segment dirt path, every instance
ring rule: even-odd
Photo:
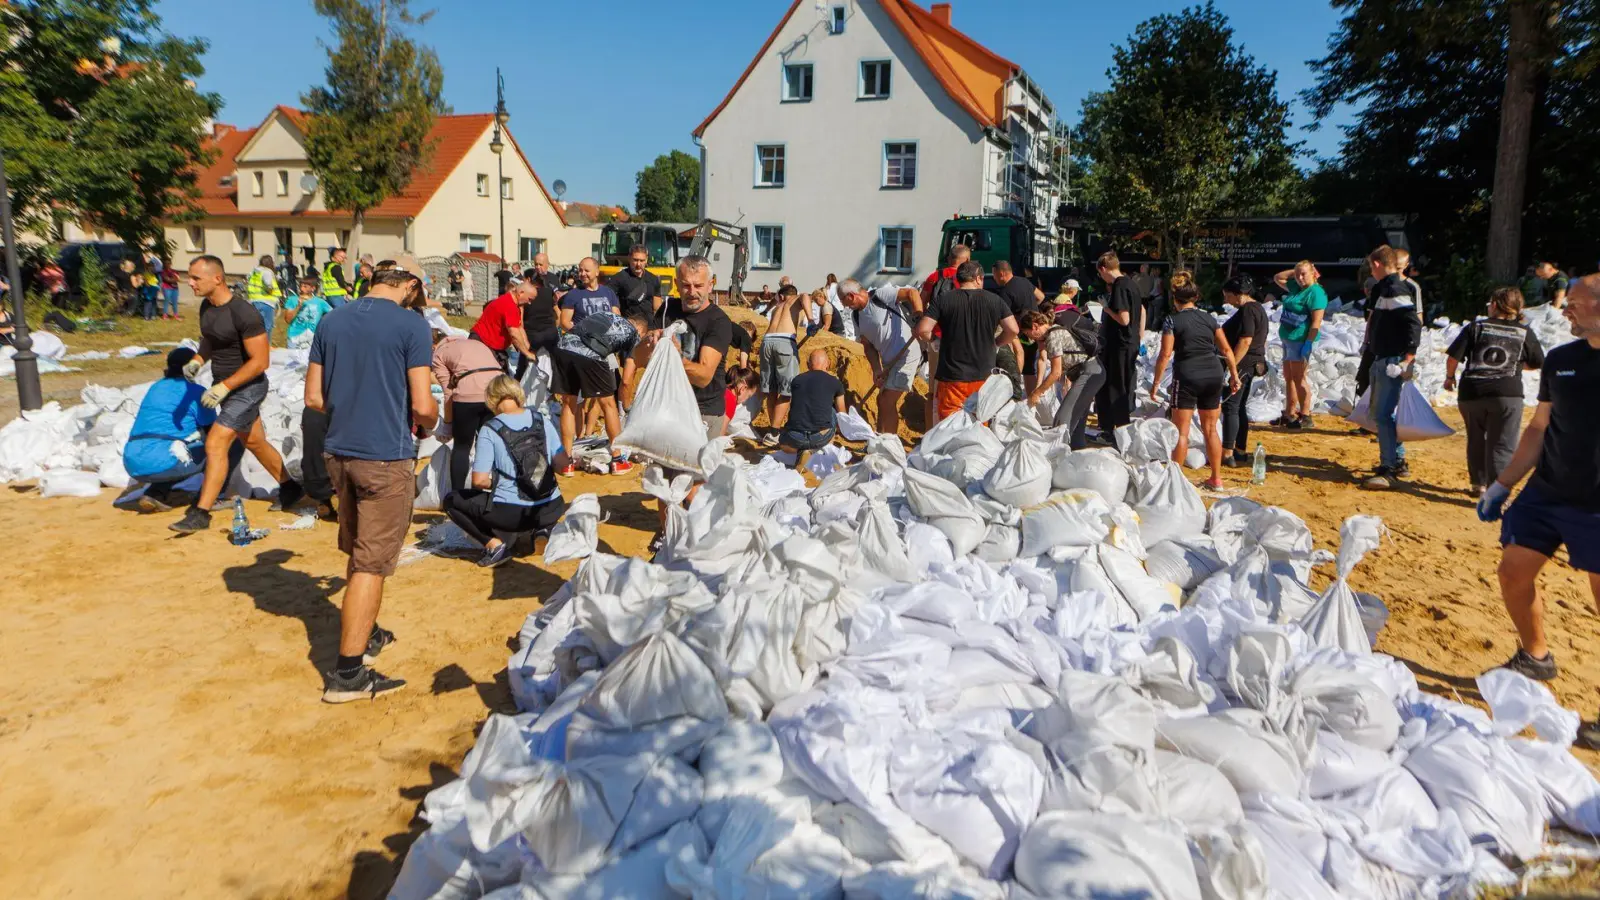
[[[376,703],[332,707],[319,704],[320,672],[333,658],[343,566],[331,528],[278,533],[244,550],[229,546],[220,533],[175,540],[163,529],[171,516],[145,517],[111,508],[111,491],[94,500],[41,500],[33,491],[0,487],[0,533],[14,538],[0,646],[9,679],[0,697],[0,782],[6,785],[7,816],[0,817],[0,897],[382,897],[420,824],[412,818],[425,792],[450,778],[488,712],[511,710],[504,675],[509,640],[531,610],[576,568],[520,561],[491,574],[461,561],[430,559],[402,569],[390,584],[382,622],[400,635],[381,668],[410,682],[409,690]],[[1387,495],[1360,491],[1349,472],[1373,463],[1377,445],[1326,418],[1315,432],[1261,434],[1275,465],[1267,483],[1249,496],[1293,509],[1310,523],[1320,546],[1334,548],[1341,519],[1357,512],[1383,515],[1394,537],[1356,571],[1355,587],[1381,595],[1393,612],[1379,648],[1410,662],[1424,685],[1473,700],[1472,677],[1510,654],[1515,645],[1495,588],[1496,529],[1477,523],[1465,494],[1459,437],[1412,447],[1416,483]],[[1562,702],[1592,716],[1600,662],[1584,652],[1600,635],[1586,592],[1575,573],[1561,566],[1545,576],[1554,645],[1564,668],[1554,687]],[[641,554],[655,520],[634,477],[578,477],[561,485],[568,495],[598,491],[611,518],[599,531],[612,552]],[[274,525],[287,518],[250,505],[257,525]],[[1228,481],[1243,488],[1248,473],[1229,469]]]

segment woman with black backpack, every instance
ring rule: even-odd
[[[1189,428],[1193,416],[1198,411],[1211,477],[1203,486],[1216,491],[1223,486],[1220,477],[1222,442],[1219,430],[1221,399],[1227,389],[1239,392],[1241,385],[1232,350],[1222,329],[1211,314],[1195,306],[1201,294],[1191,273],[1179,270],[1171,279],[1172,312],[1164,323],[1161,352],[1155,366],[1150,397],[1155,402],[1168,361],[1173,365],[1171,416],[1180,434],[1173,456],[1173,461],[1183,464],[1187,455]]]
[[[1063,295],[1056,298],[1054,319],[1041,313],[1026,313],[1020,328],[1034,343],[1039,353],[1049,361],[1049,371],[1041,378],[1028,399],[1029,405],[1036,405],[1050,391],[1055,390],[1061,397],[1052,426],[1067,426],[1071,450],[1081,450],[1088,445],[1085,431],[1088,412],[1106,378],[1097,356],[1100,347],[1098,324]]]

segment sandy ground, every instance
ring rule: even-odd
[[[407,690],[372,704],[321,705],[319,673],[333,662],[344,567],[331,526],[274,534],[247,548],[230,547],[221,532],[176,539],[164,527],[175,515],[145,516],[113,509],[110,490],[97,499],[41,500],[29,486],[0,487],[0,530],[16,547],[4,597],[0,650],[9,677],[0,698],[0,783],[5,784],[7,815],[0,817],[0,897],[382,897],[422,823],[413,817],[425,792],[451,778],[487,713],[512,711],[504,673],[510,640],[530,610],[574,572],[575,564],[547,567],[535,556],[489,573],[462,561],[430,558],[404,568],[390,581],[381,622],[400,636],[379,667],[410,682]],[[1413,483],[1381,495],[1358,489],[1355,475],[1375,463],[1376,443],[1325,417],[1310,433],[1259,432],[1273,461],[1267,485],[1250,487],[1245,470],[1225,470],[1229,486],[1302,515],[1323,547],[1336,548],[1338,523],[1355,512],[1383,515],[1393,537],[1354,574],[1355,588],[1381,595],[1393,612],[1379,648],[1410,663],[1425,687],[1474,702],[1473,676],[1501,661],[1516,647],[1496,589],[1497,529],[1477,522],[1466,494],[1460,437],[1412,446]],[[1582,652],[1600,638],[1587,589],[1575,573],[1559,564],[1543,578],[1555,650],[1564,668],[1553,687],[1563,703],[1594,715],[1600,661]],[[579,476],[561,484],[566,495],[597,491],[611,520],[599,527],[603,550],[641,554],[656,520],[634,476]],[[257,526],[288,521],[255,502],[248,509]]]

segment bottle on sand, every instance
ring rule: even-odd
[[[1266,455],[1263,444],[1258,442],[1254,452],[1251,479],[1251,484],[1265,484],[1267,467]]]
[[[234,514],[229,536],[229,541],[237,546],[243,546],[248,544],[252,541],[251,530],[245,512],[242,497],[235,496]]]

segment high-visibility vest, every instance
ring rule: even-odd
[[[338,263],[330,262],[322,268],[321,273],[322,292],[324,298],[345,297],[348,293],[333,275],[330,269]]]
[[[251,301],[278,301],[282,295],[281,291],[276,285],[270,289],[266,286],[263,272],[259,267],[252,270],[248,278],[246,287],[247,291],[247,299]]]

